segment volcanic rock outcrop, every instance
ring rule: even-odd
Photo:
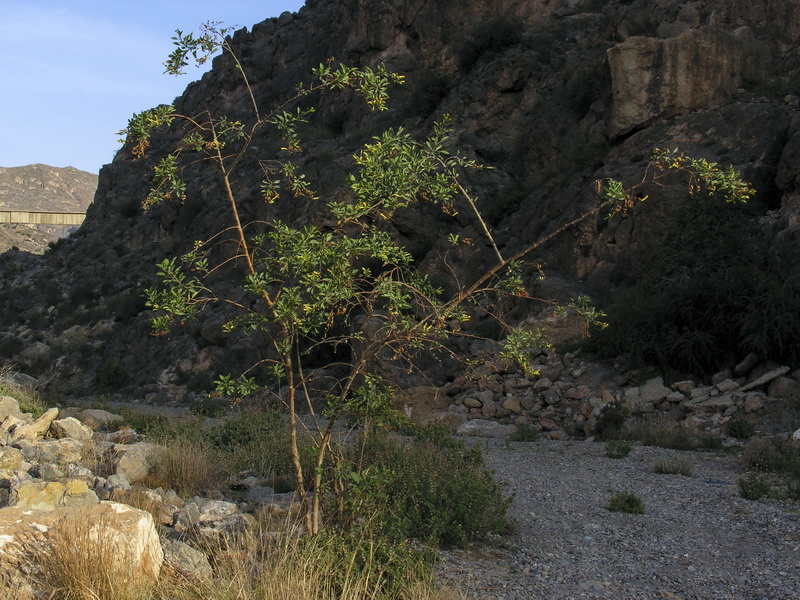
[[[299,133],[308,143],[299,164],[323,200],[347,193],[343,175],[352,169],[351,156],[359,146],[387,127],[398,126],[421,136],[444,114],[449,114],[459,150],[493,168],[467,176],[501,248],[509,254],[534,242],[598,201],[594,181],[614,176],[629,184],[640,181],[650,153],[658,145],[736,167],[758,190],[751,207],[755,218],[766,218],[775,234],[775,253],[800,251],[797,167],[800,93],[796,40],[800,11],[797,0],[758,2],[752,0],[692,1],[495,0],[309,1],[301,11],[260,23],[232,35],[232,45],[247,72],[257,102],[272,107],[329,57],[358,66],[382,64],[407,77],[407,85],[391,91],[390,111],[372,114],[347,94],[327,94],[314,100],[315,119]],[[188,183],[186,202],[166,203],[142,215],[153,163],[176,141],[170,135],[154,136],[146,158],[137,158],[126,146],[101,170],[96,198],[81,229],[40,258],[12,250],[0,258],[0,357],[39,377],[48,391],[76,395],[121,391],[139,398],[207,390],[213,373],[234,371],[261,351],[251,340],[222,334],[223,313],[215,310],[168,339],[152,339],[141,290],[155,283],[155,262],[180,254],[228,225],[217,177],[198,163],[184,173]],[[663,217],[664,201],[639,205],[632,216],[587,221],[541,248],[535,258],[553,278],[539,283],[539,270],[532,265],[522,274],[534,294],[568,296],[580,291],[607,302]],[[214,68],[175,101],[178,111],[194,115],[207,108],[246,121],[251,118],[249,97],[229,56],[214,60]],[[394,232],[431,276],[443,275],[436,253],[450,231],[478,239],[476,224],[463,214],[452,221],[440,215],[408,213],[397,224]],[[270,216],[301,223],[317,219],[316,207],[306,200],[273,208],[258,201],[258,177],[243,177],[235,183],[246,218]],[[492,260],[490,249],[477,247],[469,256],[455,256],[451,268],[464,278]],[[428,372],[436,385],[458,374],[444,365]],[[541,310],[539,305],[519,304],[513,316],[521,320]],[[668,200],[686,186],[644,191]],[[255,141],[261,148],[280,150],[276,140],[266,135]]]

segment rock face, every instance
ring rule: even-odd
[[[640,128],[657,118],[674,116],[728,102],[740,95],[745,83],[758,84],[767,81],[769,61],[769,45],[756,39],[749,28],[743,27],[730,33],[717,28],[701,27],[667,39],[634,36],[608,50],[608,56],[612,82],[612,113],[609,124],[609,133],[613,138]]]
[[[309,0],[303,9],[234,33],[231,42],[247,73],[258,102],[268,108],[288,96],[313,68],[331,56],[354,66],[384,65],[408,78],[405,86],[393,90],[389,111],[372,114],[347,95],[328,94],[316,101],[314,121],[299,134],[309,142],[296,164],[314,183],[321,201],[348,196],[345,175],[353,169],[351,155],[381,130],[398,126],[422,136],[442,114],[450,114],[459,150],[493,169],[469,175],[468,182],[503,251],[510,255],[551,232],[596,201],[595,180],[611,177],[637,183],[653,147],[664,146],[739,169],[759,192],[749,209],[774,232],[774,253],[796,256],[800,234],[800,193],[797,163],[800,101],[797,97],[800,7],[796,1],[722,0],[714,3],[689,0],[595,2],[587,0],[320,1]],[[195,163],[183,172],[188,184],[186,202],[164,203],[144,216],[139,208],[148,191],[152,164],[174,146],[174,136],[155,134],[148,159],[137,159],[126,147],[100,172],[97,193],[81,229],[42,258],[11,250],[0,257],[0,356],[41,379],[47,392],[77,395],[118,392],[149,399],[183,396],[209,388],[212,373],[237,372],[261,351],[256,340],[222,334],[228,317],[221,308],[206,311],[198,322],[166,339],[149,337],[149,317],[140,291],[157,283],[155,263],[191,250],[194,240],[207,239],[229,225],[215,174]],[[662,209],[645,203],[632,218],[596,219],[542,246],[536,259],[561,279],[540,282],[538,270],[530,265],[522,275],[531,292],[563,299],[585,293],[605,302],[625,278],[663,221]],[[425,273],[445,280],[453,274],[464,281],[491,263],[492,253],[480,248],[452,256],[447,270],[438,258],[450,232],[475,239],[478,227],[463,212],[454,220],[435,214],[405,214],[392,233],[405,243]],[[214,68],[175,101],[178,111],[194,115],[208,108],[251,123],[250,101],[232,60],[224,56],[214,59]],[[257,178],[245,173],[235,184],[245,220],[272,217],[303,223],[317,218],[317,206],[304,200],[270,207],[261,202]],[[455,376],[452,365],[435,365],[426,381],[404,381],[404,386],[438,385]],[[521,304],[514,308],[518,321],[541,310],[540,305]],[[256,145],[279,153],[279,141],[265,133]],[[653,191],[667,201],[685,188],[675,186]]]

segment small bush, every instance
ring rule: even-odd
[[[755,431],[755,425],[742,417],[738,418],[732,419],[725,424],[724,430],[726,434],[739,440],[743,440],[748,439],[754,435]]]
[[[745,468],[766,473],[775,473],[774,481],[770,484],[769,480],[753,473],[739,482],[740,494],[747,499],[759,499],[769,493],[776,498],[800,498],[800,443],[789,438],[771,438],[769,439],[751,439],[745,447],[742,457]],[[765,486],[768,491],[762,491]]]
[[[741,497],[746,499],[755,501],[763,498],[770,494],[772,488],[771,484],[767,478],[763,476],[755,474],[750,474],[739,479],[737,485]]]
[[[449,436],[435,443],[424,431],[421,436],[405,442],[376,431],[354,449],[358,471],[351,481],[348,502],[356,511],[346,511],[341,515],[345,521],[363,518],[362,506],[367,505],[384,520],[378,524],[384,534],[397,539],[412,538],[448,547],[464,545],[468,542],[492,534],[507,532],[511,525],[505,514],[512,498],[505,498],[491,471],[486,467],[479,446],[467,448],[464,443]]]
[[[700,447],[707,450],[719,450],[723,448],[723,439],[718,436],[708,432],[699,432],[699,437]]]
[[[211,418],[220,418],[224,417],[229,403],[222,397],[204,396],[193,401],[189,404],[189,409],[192,414],[199,416]]]
[[[742,459],[745,468],[763,472],[770,472],[778,470],[781,458],[777,448],[773,442],[769,439],[759,439],[752,439],[745,447],[743,452]]]
[[[532,442],[538,439],[539,432],[533,427],[526,423],[522,423],[517,425],[509,437],[509,441],[516,442]]]
[[[630,416],[630,412],[627,406],[620,402],[614,402],[608,404],[602,408],[600,415],[595,426],[595,434],[598,439],[615,439],[621,437],[626,420]]]
[[[629,443],[621,440],[608,440],[605,445],[605,452],[607,457],[617,459],[627,457],[631,450],[631,447]]]
[[[128,373],[122,368],[118,361],[105,361],[99,367],[97,373],[97,382],[101,390],[109,392],[116,392],[121,390],[130,380]]]
[[[632,514],[645,514],[645,508],[643,502],[639,497],[632,493],[616,492],[609,500],[607,508],[613,512],[620,512]]]
[[[655,473],[662,474],[672,474],[681,475],[689,477],[693,474],[693,465],[691,461],[684,457],[674,455],[659,458],[655,463],[653,469]]]

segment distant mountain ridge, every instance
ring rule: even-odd
[[[98,175],[70,167],[60,168],[42,164],[33,164],[19,167],[0,167],[0,210],[17,210],[67,212],[84,212],[93,200],[98,185]],[[72,227],[66,226],[55,226],[8,224],[0,224],[0,253],[13,247],[37,254],[43,253],[49,243],[67,235]]]

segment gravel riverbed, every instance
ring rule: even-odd
[[[739,456],[708,452],[680,452],[636,445],[626,459],[606,458],[604,444],[587,441],[540,441],[529,443],[509,443],[491,440],[484,442],[486,460],[509,495],[515,494],[509,513],[515,521],[515,532],[500,544],[471,550],[444,552],[439,568],[442,579],[465,591],[468,598],[482,600],[585,599],[800,599],[800,503],[758,503],[740,498],[736,483],[742,472]],[[660,457],[676,453],[690,460],[694,467],[692,476],[654,474],[653,463]],[[614,492],[633,492],[644,501],[645,515],[614,513],[605,507]]]

